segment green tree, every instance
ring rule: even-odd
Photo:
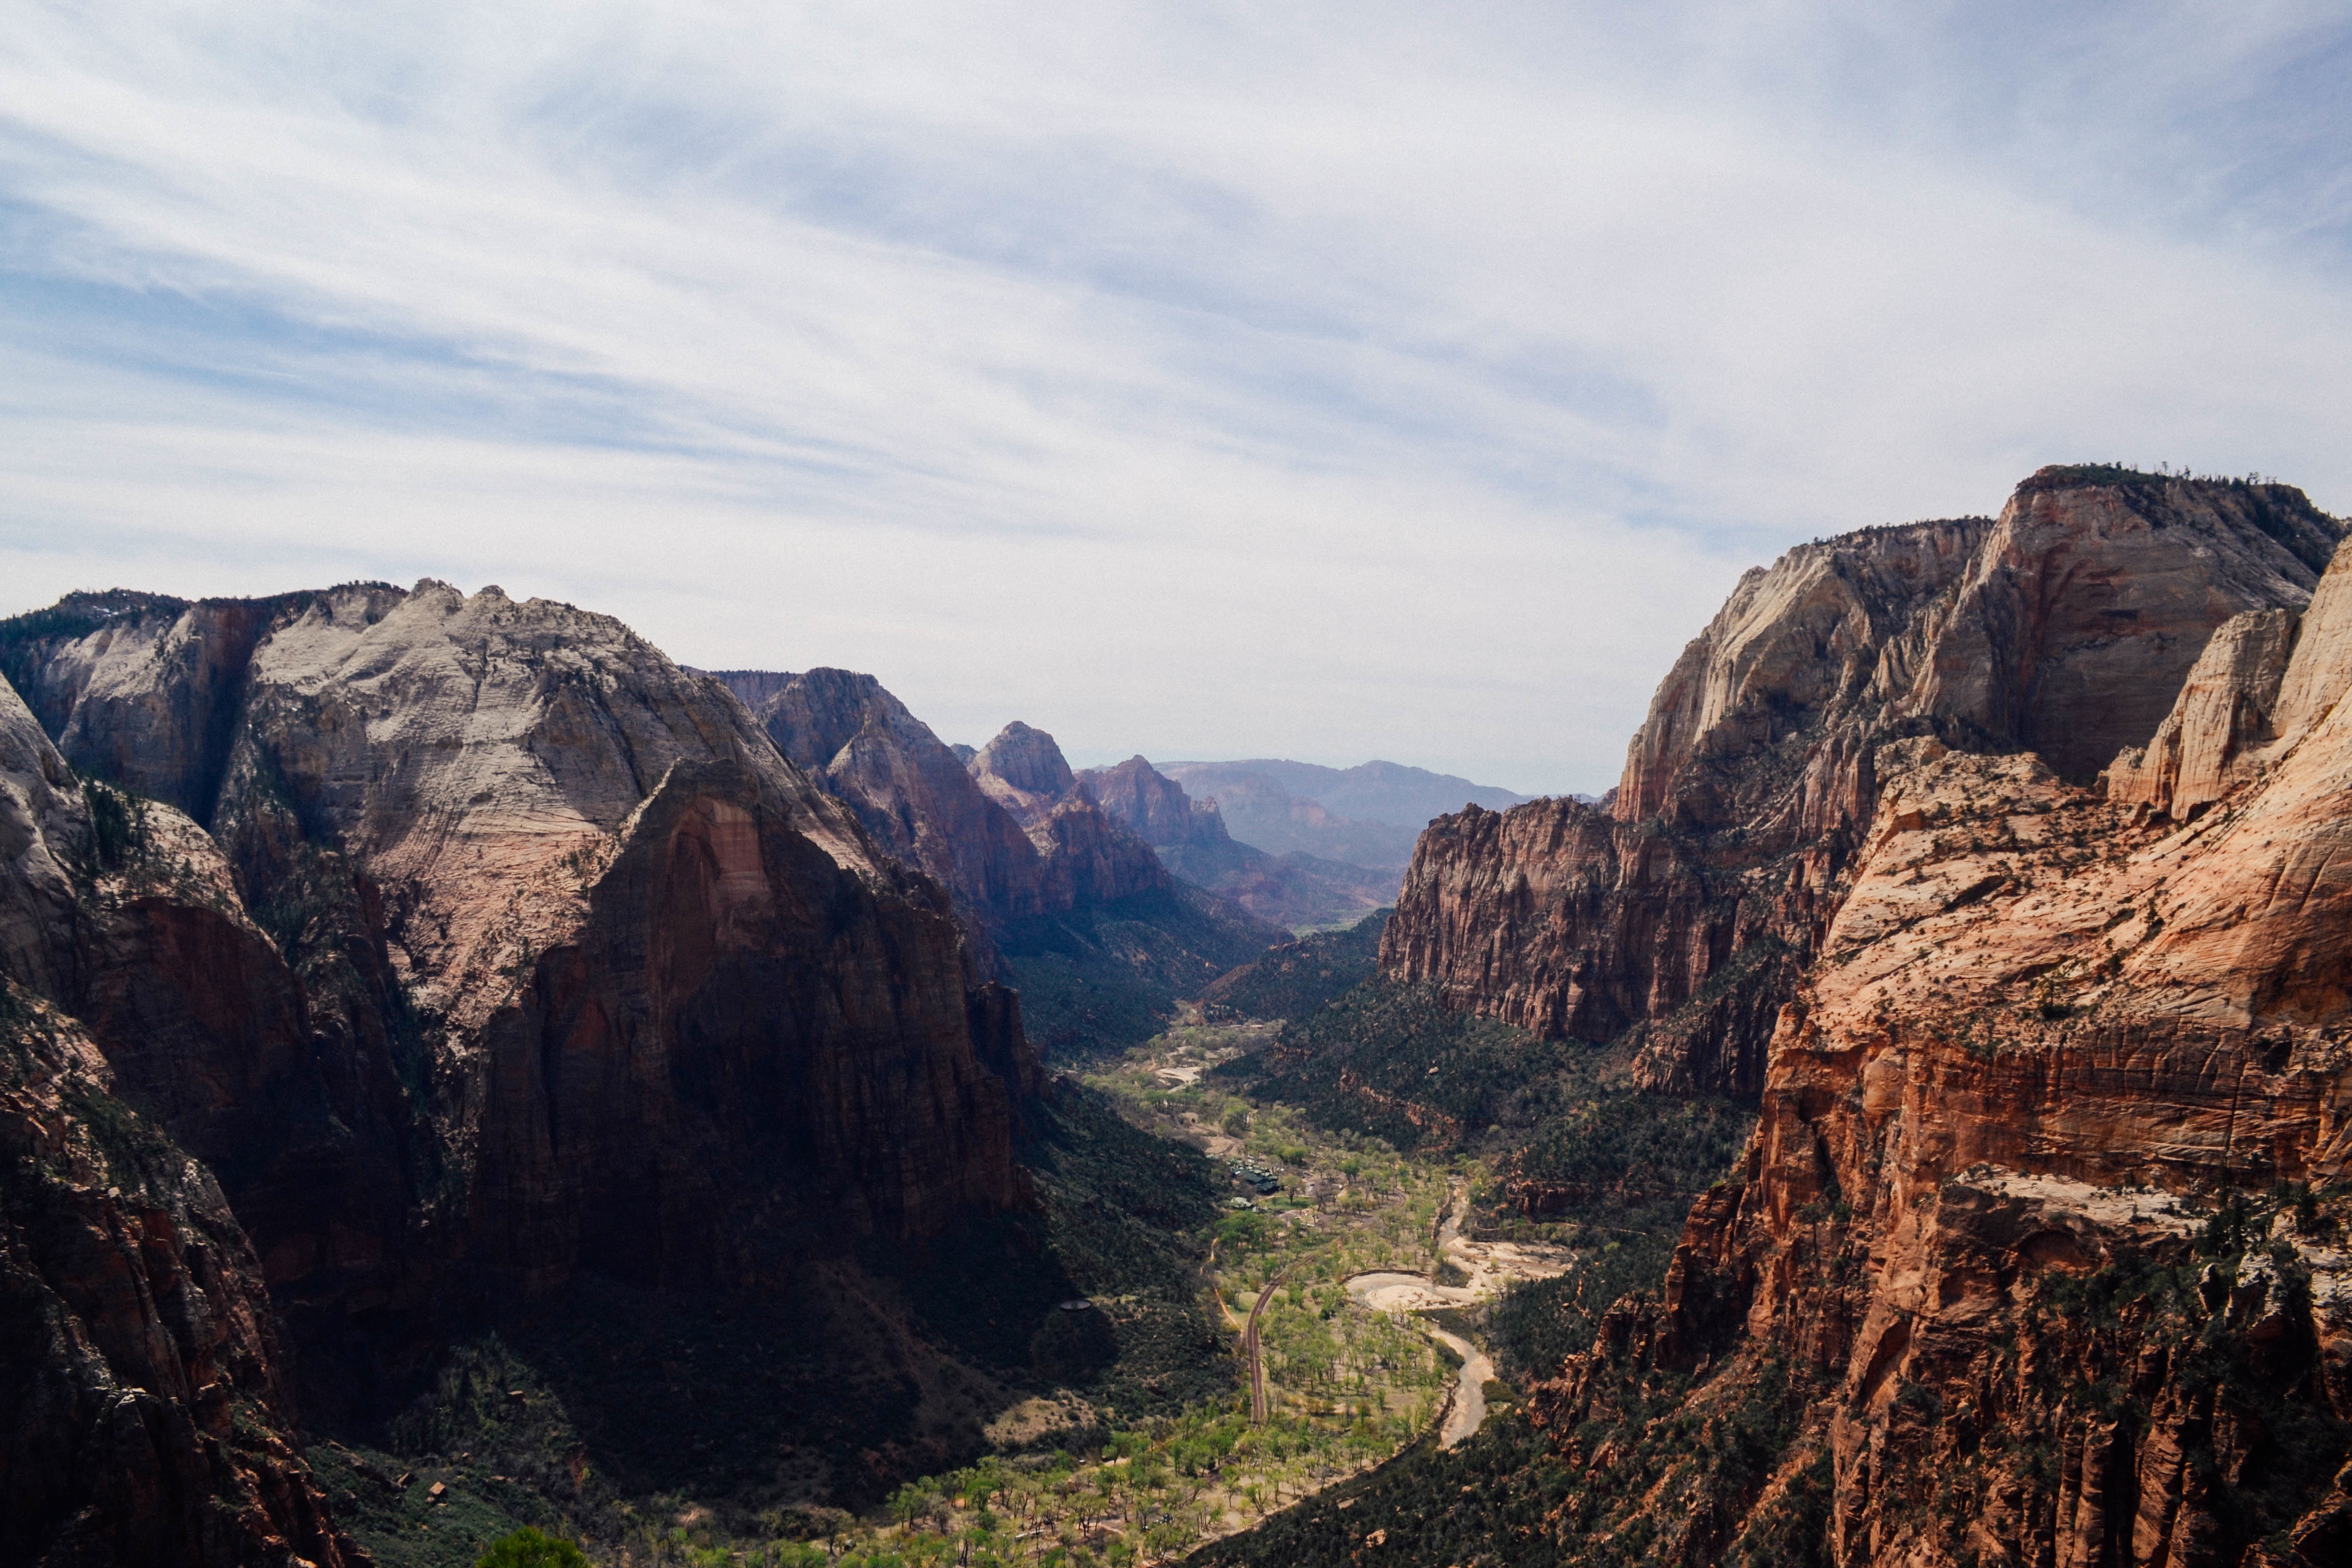
[[[478,1559],[476,1568],[589,1568],[589,1560],[574,1542],[549,1536],[537,1529],[526,1527],[492,1542]]]

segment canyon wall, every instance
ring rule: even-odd
[[[739,669],[716,677],[752,706],[752,719],[811,782],[841,801],[885,853],[929,875],[947,889],[976,970],[1024,991],[1022,1016],[1043,1046],[1082,1053],[1134,1044],[1208,980],[1286,934],[1250,883],[1232,888],[1218,856],[1171,844],[1161,853],[1135,817],[1132,790],[1106,803],[1071,769],[1051,734],[1015,721],[981,750],[946,745],[872,676],[824,668],[796,674]]]
[[[821,668],[797,675],[740,670],[720,676],[747,703],[777,748],[815,783],[848,804],[875,842],[888,854],[932,877],[972,913],[976,928],[1027,918],[1048,909],[1053,879],[1043,856],[1015,818],[987,795],[957,755],[872,676]]]
[[[1039,1087],[1015,1000],[980,974],[940,885],[881,851],[845,805],[810,782],[720,684],[682,669],[609,617],[426,582],[411,593],[369,584],[264,601],[185,605],[133,595],[80,596],[0,628],[0,662],[31,701],[0,700],[0,847],[12,859],[0,935],[8,975],[80,1021],[122,1099],[216,1175],[280,1310],[307,1342],[352,1321],[414,1322],[552,1287],[583,1267],[649,1284],[745,1283],[862,1235],[911,1237],[1028,1200],[1011,1147],[1017,1097]]]
[[[0,1559],[14,1563],[310,1564],[337,1568],[370,1561],[331,1521],[324,1495],[289,1438],[293,1424],[271,1307],[251,1247],[212,1175],[118,1097],[105,1058],[81,1029],[25,990],[0,980]]]
[[[12,1563],[364,1563],[368,1559],[330,1522],[324,1496],[291,1441],[295,1415],[261,1263],[212,1173],[128,1100],[168,1103],[190,1129],[215,1135],[239,1116],[229,1097],[283,1074],[287,995],[253,960],[252,933],[201,830],[161,802],[140,806],[78,782],[11,687],[0,680],[0,1558]],[[127,960],[157,943],[218,971],[216,994],[255,1014],[197,1021],[130,976]],[[114,1016],[150,1014],[165,1037],[130,1057],[144,1076],[125,1083],[86,1029],[49,998],[82,993]],[[243,1049],[214,1073],[184,1071],[204,1021],[223,1024]]]
[[[1793,549],[1769,569],[1752,570],[1659,687],[1612,796],[1601,806],[1546,799],[1498,813],[1475,808],[1433,822],[1422,837],[1381,947],[1384,973],[1435,985],[1447,1004],[1551,1035],[1605,1041],[1637,1029],[1639,1081],[1667,1092],[1758,1095],[1780,1004],[1813,959],[1845,898],[1881,791],[1874,757],[1888,741],[1919,735],[1967,752],[2035,752],[2065,778],[2089,779],[2126,748],[2148,746],[2217,628],[2243,614],[2302,610],[2344,529],[2289,487],[2168,479],[2118,470],[2048,468],[2021,485],[2000,516],[1875,529]]]
[[[1818,955],[1773,1016],[1759,1128],[1739,1167],[1695,1207],[1661,1297],[1621,1303],[1593,1347],[1536,1394],[1535,1415],[1587,1484],[1559,1521],[1564,1536],[1642,1540],[1652,1561],[1716,1563],[1807,1536],[1836,1564],[2324,1564],[2352,1547],[2352,552],[2341,552],[2304,611],[2249,610],[2223,625],[2175,690],[2148,745],[2123,748],[2105,790],[2059,776],[2036,754],[1976,755],[1926,735],[1883,744],[1873,756],[1875,803]],[[1652,1443],[1661,1409],[1687,1440]]]

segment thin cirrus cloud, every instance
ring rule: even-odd
[[[1891,519],[1988,510],[2039,463],[2099,457],[2276,473],[2349,505],[2347,113],[2326,86],[2352,58],[2352,28],[2329,6],[1876,6],[912,5],[140,4],[29,6],[0,46],[0,549],[13,610],[82,585],[246,594],[355,576],[489,583],[609,609],[691,663],[871,668],[948,737],[976,741],[1016,715],[1055,730],[1076,757],[1285,754],[1342,763],[1381,754],[1537,791],[1604,787],[1654,684],[1741,570],[1799,538]]]

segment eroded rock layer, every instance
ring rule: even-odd
[[[1835,1563],[2328,1564],[2352,1549],[2352,642],[2335,613],[2352,565],[2341,553],[2305,614],[2260,612],[2230,623],[2154,727],[2194,820],[2064,780],[2032,754],[1969,755],[1926,736],[1883,745],[1871,758],[1877,801],[1819,955],[1775,1017],[1759,1131],[1739,1169],[1695,1208],[1661,1300],[1627,1301],[1534,1405],[1566,1460],[1592,1480],[1561,1529],[1646,1542],[1651,1561],[1715,1562],[1811,1537]],[[2149,752],[2126,752],[2123,772],[2145,777]]]
[[[289,1440],[292,1420],[270,1303],[253,1251],[212,1175],[119,1098],[105,1058],[79,1026],[26,992],[0,979],[0,1558],[13,1563],[314,1564],[325,1568],[370,1561],[331,1522],[326,1498]]]
[[[306,1339],[331,1348],[340,1326],[366,1320],[375,1342],[484,1299],[522,1299],[583,1268],[648,1284],[747,1285],[786,1260],[865,1236],[911,1237],[1027,1200],[1011,1145],[1016,1099],[1039,1086],[1015,999],[978,973],[940,886],[879,850],[846,805],[808,781],[720,684],[680,668],[609,617],[427,582],[411,593],[369,584],[264,601],[194,605],[136,595],[80,596],[0,628],[0,659],[32,703],[0,687],[0,848],[8,858],[0,949],[9,976],[80,1020],[121,1097],[217,1175],[280,1309]],[[361,1375],[320,1373],[330,1396],[353,1395]]]
[[[1382,944],[1382,970],[1396,979],[1434,982],[1449,1004],[1542,1032],[1599,1040],[1642,1029],[1642,1082],[1668,1091],[1757,1094],[1779,1008],[1841,909],[1881,792],[1874,758],[1886,742],[1916,734],[1971,753],[2033,751],[2062,776],[2088,780],[2126,747],[2147,747],[2217,630],[2236,616],[2303,610],[2343,528],[2288,487],[2174,479],[2110,469],[2046,469],[2021,486],[1999,517],[1870,530],[1792,550],[1768,570],[1751,571],[1659,688],[1613,796],[1599,808],[1557,799],[1438,819],[1423,836]]]

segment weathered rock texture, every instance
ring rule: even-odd
[[[268,1299],[254,1253],[211,1174],[120,1100],[104,1057],[70,1020],[0,979],[0,1560],[20,1564],[362,1564],[369,1560],[331,1523],[321,1491],[288,1439],[292,1423]]]
[[[1607,809],[1555,800],[1439,819],[1423,834],[1382,945],[1382,969],[1396,979],[1435,982],[1449,1004],[1549,1034],[1599,1040],[1643,1030],[1637,1076],[1644,1086],[1678,1092],[1758,1093],[1779,1008],[1838,914],[1880,794],[1873,757],[1886,741],[1918,734],[1969,752],[2035,752],[2064,777],[2089,779],[2126,748],[2147,745],[2218,627],[2247,612],[2301,611],[2343,528],[2288,487],[2180,480],[2107,469],[2045,469],[2021,487],[1999,517],[1877,529],[1791,550],[1769,569],[1752,571],[1660,687]]]
[[[1875,806],[1820,954],[1775,1020],[1759,1127],[1740,1169],[1695,1208],[1660,1300],[1622,1303],[1595,1344],[1533,1402],[1568,1461],[1596,1479],[1560,1528],[1645,1542],[1652,1561],[1708,1563],[1810,1534],[1840,1563],[2331,1563],[2352,1547],[2352,1209],[2334,1185],[2352,1173],[2352,640],[2339,610],[2352,568],[2341,552],[2305,614],[2261,612],[2230,623],[2185,683],[2153,670],[2178,696],[2119,772],[2159,783],[2116,802],[2056,776],[2037,756],[1966,754],[1927,736],[1883,745],[1871,759]],[[1661,1446],[1649,1421],[1664,1398],[1691,1444]]]
[[[81,1019],[124,1099],[216,1173],[289,1321],[325,1344],[342,1322],[430,1320],[479,1296],[524,1297],[584,1268],[646,1283],[736,1284],[858,1235],[912,1236],[1026,1200],[1011,1146],[1015,1097],[1038,1086],[1015,1001],[977,975],[940,887],[880,851],[844,804],[809,782],[724,688],[674,664],[609,617],[426,582],[411,594],[376,584],[231,605],[86,595],[0,628],[0,658],[62,743],[55,751],[0,687],[0,842],[12,868],[0,906],[0,957],[13,977]]]

